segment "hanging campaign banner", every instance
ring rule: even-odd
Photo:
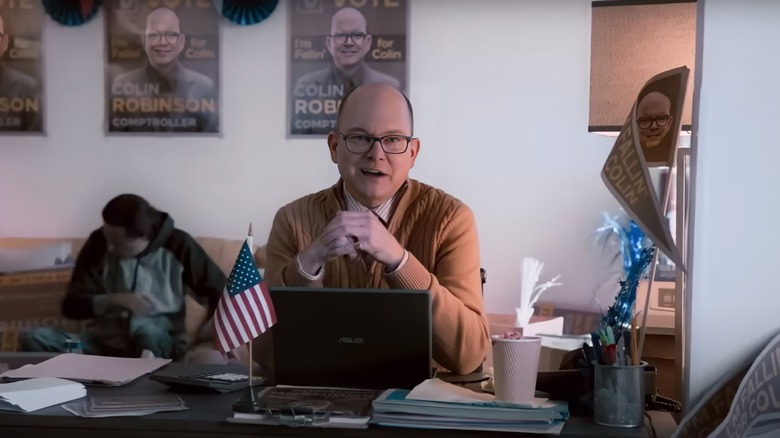
[[[336,127],[336,116],[341,99],[352,89],[365,83],[379,82],[389,84],[405,92],[408,88],[408,0],[359,1],[355,0],[293,0],[289,2],[288,79],[288,101],[289,125],[288,136],[307,135],[325,136]]]
[[[680,67],[657,75],[650,79],[641,90],[602,170],[602,179],[627,213],[666,256],[682,270],[686,270],[681,256],[671,234],[659,196],[654,189],[649,170],[650,165],[673,166],[680,125],[680,115],[689,71],[688,67]]]
[[[114,0],[105,3],[107,63],[106,69],[107,109],[107,129],[108,133],[121,132],[218,133],[220,108],[219,77],[219,25],[221,17],[211,0]]]
[[[30,0],[0,1],[0,133],[43,133],[43,114],[44,116],[42,77],[43,70],[42,51],[42,30],[43,8],[41,2]]]
[[[780,334],[778,334],[756,355],[750,355],[750,361],[746,364],[742,363],[733,368],[711,386],[709,390],[683,419],[672,438],[692,438],[697,437],[719,438],[770,437],[780,436]]]

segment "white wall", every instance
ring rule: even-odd
[[[512,310],[519,290],[521,257],[534,256],[546,263],[543,280],[560,272],[564,286],[548,292],[547,299],[572,307],[598,309],[592,293],[606,273],[605,257],[588,242],[601,221],[600,211],[617,211],[617,205],[602,183],[598,173],[615,139],[587,133],[590,35],[590,0],[497,0],[417,0],[411,2],[410,95],[415,106],[417,134],[422,140],[421,154],[411,176],[447,190],[472,206],[477,217],[484,265],[488,271],[486,302],[489,311]],[[103,133],[103,15],[79,28],[66,28],[46,19],[45,32],[48,137],[0,137],[0,236],[83,236],[99,224],[99,211],[107,200],[121,192],[137,192],[174,216],[179,226],[196,235],[242,238],[249,220],[254,222],[256,242],[265,241],[274,212],[286,201],[333,184],[338,174],[328,158],[324,140],[285,140],[285,47],[287,2],[283,1],[268,20],[251,27],[237,27],[224,21],[222,53],[224,135],[220,138],[105,137]],[[602,308],[611,303],[618,288],[611,287],[601,292]]]
[[[777,20],[780,15],[780,2],[765,0],[699,0],[700,16],[697,47],[701,60],[697,69],[702,73],[696,91],[698,111],[693,124],[699,126],[692,143],[696,156],[694,237],[690,313],[689,400],[695,403],[718,378],[748,359],[780,329],[778,284],[774,275],[778,270],[780,236],[777,231],[780,208],[777,201],[780,174],[777,170],[780,162],[776,125],[780,119],[780,109],[777,103],[780,96],[780,62],[776,46],[780,36]]]

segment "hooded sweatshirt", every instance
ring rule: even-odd
[[[198,243],[187,233],[174,227],[174,221],[167,213],[161,212],[158,224],[147,248],[135,257],[119,257],[107,252],[107,243],[100,228],[92,232],[78,255],[66,295],[62,303],[62,312],[67,318],[79,320],[92,319],[85,329],[93,339],[113,348],[122,349],[128,346],[130,337],[137,327],[149,324],[155,325],[187,343],[184,334],[185,307],[184,302],[185,294],[191,293],[195,299],[208,307],[209,315],[213,314],[227,279],[222,271],[209,257]],[[153,304],[154,310],[150,316],[136,316],[127,310],[114,308],[108,305],[111,293],[129,293],[145,294]]]

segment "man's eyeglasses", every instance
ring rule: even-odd
[[[338,33],[331,35],[336,44],[344,44],[348,38],[352,39],[353,43],[358,44],[362,43],[367,36],[367,34],[362,32],[354,32],[352,33]]]
[[[366,153],[372,149],[375,142],[379,142],[384,152],[388,154],[403,154],[407,149],[412,137],[400,135],[388,135],[380,137],[375,137],[363,134],[344,134],[339,131],[336,131],[341,135],[345,142],[347,150],[353,153],[358,154]]]
[[[151,33],[146,35],[146,37],[150,43],[155,44],[159,43],[164,36],[166,41],[170,43],[176,43],[182,34],[175,32],[165,32],[163,33]]]
[[[662,115],[654,117],[642,117],[637,119],[637,123],[639,128],[646,129],[651,127],[654,122],[655,122],[657,126],[661,127],[666,125],[672,119],[671,115],[667,114],[666,115]]]

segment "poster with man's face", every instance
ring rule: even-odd
[[[43,10],[41,2],[32,0],[19,0],[14,2],[0,1],[0,133],[43,133],[43,91],[42,38],[42,28]]]
[[[627,213],[668,259],[682,269],[686,269],[669,227],[664,190],[655,190],[650,168],[673,165],[680,124],[680,114],[683,103],[687,81],[690,70],[683,66],[657,74],[649,79],[642,88],[603,167],[601,176],[607,187]]]
[[[650,167],[665,166],[671,166],[673,162],[680,125],[684,95],[680,91],[685,84],[681,84],[679,75],[669,75],[650,82],[641,90],[636,101],[635,118],[639,141],[645,160]]]
[[[107,106],[107,129],[109,133],[131,132],[138,133],[219,133],[219,26],[221,17],[211,0],[111,0],[105,3],[107,66],[106,70]]]
[[[408,43],[407,39],[408,19],[408,0],[291,0],[289,4],[289,29],[288,54],[289,64],[288,103],[289,125],[288,136],[318,135],[323,137],[336,128],[336,117],[341,98],[354,88],[366,83],[379,82],[389,84],[407,93],[408,88]]]

